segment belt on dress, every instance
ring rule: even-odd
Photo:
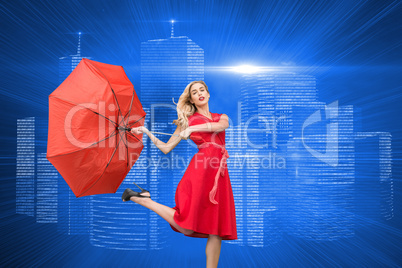
[[[219,165],[219,169],[215,176],[215,178],[214,185],[209,194],[209,198],[210,202],[214,204],[218,204],[218,202],[214,199],[217,191],[218,181],[218,180],[220,176],[224,176],[225,172],[225,168],[227,168],[227,164],[226,159],[230,157],[229,156],[228,152],[225,147],[225,145],[221,145],[213,142],[206,142],[201,144],[198,148],[204,148],[204,146],[208,144],[212,144],[220,148],[221,148],[222,157]]]

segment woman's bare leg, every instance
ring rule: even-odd
[[[181,227],[175,222],[173,217],[174,217],[175,210],[174,209],[164,205],[156,202],[149,198],[133,197],[131,197],[130,200],[150,209],[156,213],[164,219],[182,233],[188,235],[194,232],[193,231],[193,230],[186,229]],[[143,193],[142,195],[150,196],[150,194],[148,193]]]
[[[209,268],[216,268],[218,265],[220,255],[221,245],[222,238],[220,236],[216,235],[212,235],[210,234],[207,241],[206,248],[206,267]]]

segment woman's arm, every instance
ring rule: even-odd
[[[219,122],[210,122],[203,124],[194,125],[189,127],[189,130],[192,132],[220,132],[228,128],[229,126],[229,119],[227,115],[226,114],[222,114],[220,118]]]
[[[132,130],[134,133],[136,129],[139,129],[139,133],[140,132],[146,133],[149,136],[151,140],[156,146],[158,148],[165,154],[169,153],[174,148],[178,145],[182,138],[178,136],[174,136],[174,135],[178,135],[181,131],[180,126],[177,126],[176,130],[175,131],[167,143],[164,142],[160,140],[156,137],[146,128],[145,127],[133,128]]]

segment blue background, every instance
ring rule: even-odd
[[[175,35],[186,35],[205,50],[205,80],[213,94],[209,105],[212,112],[227,113],[237,124],[237,102],[224,96],[241,93],[233,74],[223,74],[212,68],[247,64],[263,66],[306,66],[314,69],[320,101],[327,103],[337,100],[344,105],[352,105],[362,108],[361,124],[364,131],[386,131],[392,133],[394,209],[394,217],[387,221],[367,221],[357,228],[355,237],[328,241],[308,241],[289,236],[274,245],[262,248],[242,247],[223,243],[220,262],[221,267],[232,267],[359,266],[401,266],[401,180],[402,130],[399,117],[402,113],[401,66],[401,5],[398,1],[97,1],[2,1],[0,5],[1,17],[1,116],[2,120],[1,149],[1,265],[51,266],[116,266],[137,265],[155,267],[172,267],[205,266],[205,240],[188,238],[178,234],[169,237],[173,246],[162,250],[124,251],[93,247],[87,237],[62,235],[57,232],[57,225],[37,224],[34,218],[15,214],[16,128],[16,119],[30,116],[47,117],[49,95],[59,84],[58,58],[76,52],[77,32],[83,32],[81,43],[83,54],[105,63],[122,65],[136,88],[140,88],[140,42],[170,37],[170,20],[175,19]]]

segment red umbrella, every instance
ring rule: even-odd
[[[143,148],[142,138],[143,134],[135,135],[130,132],[131,127],[143,126],[146,114],[143,109],[132,84],[127,77],[122,67],[98,62],[84,58],[66,79],[49,97],[49,120],[47,158],[56,168],[77,197],[107,193],[115,193],[122,182],[140,155]]]

